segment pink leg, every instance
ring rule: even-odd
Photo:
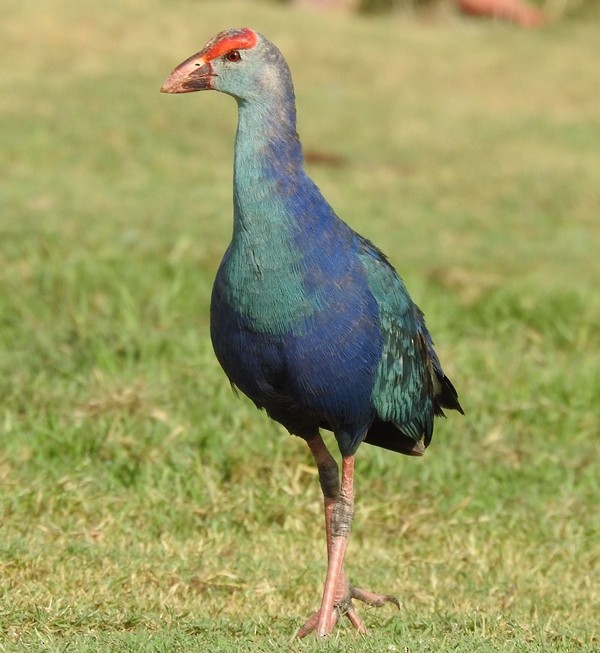
[[[313,614],[297,633],[297,637],[301,638],[314,631],[321,637],[328,635],[333,629],[340,615],[346,614],[358,632],[367,633],[366,629],[353,607],[352,602],[353,597],[374,606],[378,607],[389,601],[398,605],[398,601],[393,597],[386,595],[379,595],[351,586],[344,571],[344,559],[349,537],[353,514],[354,498],[353,488],[354,456],[343,458],[342,469],[341,488],[338,479],[338,466],[319,436],[308,443],[317,465],[324,499],[328,562],[325,584],[320,610]]]
[[[337,620],[337,616],[334,611],[336,599],[340,600],[344,597],[338,596],[338,586],[343,570],[345,555],[348,543],[354,507],[353,482],[354,456],[342,459],[342,477],[339,495],[330,516],[330,548],[327,572],[319,619],[316,628],[318,636],[326,636],[331,632]]]

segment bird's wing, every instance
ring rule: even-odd
[[[361,257],[370,289],[378,305],[380,325],[383,338],[382,354],[379,362],[372,393],[372,403],[379,419],[394,424],[403,433],[416,441],[424,440],[426,447],[430,440],[433,429],[434,403],[434,365],[437,358],[432,358],[429,351],[430,338],[418,307],[413,303],[401,279],[382,253],[368,241],[361,238]]]

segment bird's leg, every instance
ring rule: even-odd
[[[347,583],[343,569],[345,555],[349,537],[354,508],[353,481],[354,457],[350,456],[342,459],[342,476],[340,489],[337,500],[333,506],[329,516],[328,551],[328,564],[323,595],[319,617],[316,626],[317,636],[324,636],[330,633],[337,620],[337,611],[334,609],[344,601],[345,587]],[[363,630],[365,626],[357,625],[359,630]],[[350,605],[344,607],[350,609]]]
[[[330,453],[320,435],[316,437],[308,442],[309,447],[316,463],[321,487],[323,494],[324,502],[325,522],[327,542],[327,554],[329,560],[331,547],[331,519],[332,513],[338,499],[340,491],[339,478],[339,470],[336,461]]]
[[[324,501],[328,562],[325,584],[320,610],[313,614],[302,628],[298,631],[297,636],[302,638],[315,630],[318,636],[326,636],[331,632],[341,614],[346,614],[357,629],[361,632],[367,631],[352,606],[353,591],[347,579],[343,567],[353,513],[353,473],[354,457],[344,458],[342,462],[342,477],[341,488],[338,478],[338,466],[325,445],[321,436],[309,441],[309,446],[317,464],[320,482],[324,497]]]
[[[352,599],[357,599],[377,608],[389,601],[399,605],[394,596],[380,595],[350,585],[343,567],[353,514],[354,497],[353,488],[354,456],[342,459],[342,478],[340,487],[337,464],[319,435],[308,442],[317,466],[321,487],[323,492],[327,541],[328,566],[321,608],[310,617],[297,633],[297,637],[302,638],[314,631],[320,636],[327,636],[332,630],[340,615],[345,614],[359,632],[368,633],[352,604]]]
[[[331,524],[332,514],[340,494],[339,473],[338,465],[326,446],[320,434],[313,439],[308,441],[308,445],[315,460],[319,476],[320,485],[323,492],[325,521],[328,569],[330,565],[332,547]],[[321,611],[316,611],[296,635],[299,637],[303,637],[313,631],[317,625]],[[333,620],[332,629],[337,619],[335,613],[330,616]]]

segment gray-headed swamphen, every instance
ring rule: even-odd
[[[230,382],[291,433],[306,440],[316,462],[324,498],[328,564],[321,607],[297,633],[301,638],[314,630],[320,637],[329,634],[343,613],[360,632],[367,632],[351,601],[356,598],[376,607],[396,598],[376,594],[351,586],[343,567],[353,513],[353,481],[355,453],[362,442],[410,455],[421,455],[431,441],[434,418],[446,408],[462,412],[455,388],[443,372],[422,314],[384,254],[340,219],[305,172],[301,145],[296,130],[295,97],[289,69],[280,51],[267,39],[250,28],[224,30],[209,41],[205,47],[175,68],[160,89],[166,93],[184,93],[213,89],[235,97],[238,107],[238,125],[235,143],[233,202],[234,223],[232,240],[218,270],[211,298],[211,335],[215,353]],[[320,435],[320,428],[333,431],[342,456],[341,481],[337,465]]]

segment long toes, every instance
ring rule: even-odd
[[[400,603],[395,596],[384,594],[376,594],[370,591],[350,585],[344,577],[343,581],[344,585],[339,587],[341,598],[335,602],[333,609],[329,615],[322,614],[322,609],[312,614],[302,627],[296,633],[296,638],[303,638],[314,632],[318,637],[324,637],[330,634],[341,616],[346,615],[358,633],[368,634],[367,630],[354,608],[352,601],[356,599],[372,607],[381,607],[388,603],[392,603],[400,609]]]
[[[353,626],[356,628],[357,632],[367,635],[368,633],[367,629],[353,607],[351,607],[347,610],[346,614]]]
[[[295,636],[300,639],[305,637],[315,630],[319,617],[319,610],[309,617],[309,618],[301,628],[297,631]]]
[[[350,586],[350,598],[359,600],[364,603],[373,607],[381,607],[387,603],[393,603],[400,610],[400,603],[398,599],[392,595],[380,595],[358,587]]]
[[[321,618],[321,609],[320,611],[315,612],[296,633],[296,638],[300,639],[305,637],[311,633],[316,631],[316,634],[321,637],[324,637],[330,634],[336,625],[338,618],[338,612],[334,609],[328,618]]]

